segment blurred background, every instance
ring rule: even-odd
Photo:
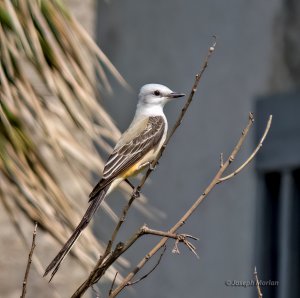
[[[227,157],[237,141],[251,111],[255,113],[255,125],[237,160],[231,166],[231,170],[235,169],[249,156],[264,129],[269,114],[273,114],[273,125],[262,149],[253,163],[237,177],[216,187],[181,230],[200,238],[196,244],[199,260],[184,247],[180,246],[181,255],[171,254],[173,244],[171,240],[159,266],[148,278],[122,293],[119,297],[257,297],[256,287],[228,286],[228,283],[248,281],[252,280],[255,265],[261,280],[279,282],[277,286],[266,286],[261,288],[265,297],[299,297],[299,252],[300,146],[299,93],[300,77],[300,2],[296,0],[251,1],[231,0],[226,1],[214,0],[164,0],[83,1],[67,0],[66,6],[93,37],[97,43],[131,87],[126,89],[112,70],[108,75],[113,92],[103,91],[101,77],[96,85],[100,91],[99,101],[121,131],[126,129],[134,113],[139,88],[146,83],[162,83],[175,91],[189,93],[194,79],[213,40],[212,35],[217,35],[218,43],[191,107],[169,145],[149,183],[143,189],[143,193],[148,199],[148,205],[142,204],[131,211],[120,241],[124,239],[143,223],[147,223],[151,228],[166,230],[173,225],[203,191],[219,168],[219,156],[221,152]],[[24,248],[18,239],[11,239],[15,233],[7,216],[7,209],[1,208],[1,257],[0,296],[15,297],[19,292],[15,285],[20,285],[25,267]],[[69,258],[61,270],[60,275],[53,287],[65,297],[72,292],[85,275],[76,261]],[[125,255],[134,266],[159,239],[153,236],[141,240]],[[47,233],[37,240],[45,250],[36,248],[43,266],[51,259],[59,246]],[[99,210],[94,225],[94,232],[99,239],[105,240],[112,228],[112,220],[106,217],[108,211]],[[31,280],[31,297],[37,297],[41,291],[54,298],[52,289],[36,275]],[[170,127],[174,122],[183,103],[179,101],[165,108]],[[110,199],[109,205],[118,215],[124,202],[120,203],[120,193],[116,192]],[[127,260],[116,268],[126,275]],[[115,136],[119,133],[113,124],[108,124],[111,134]],[[92,172],[95,179],[100,175],[96,170],[87,167],[87,173]],[[106,158],[105,147],[100,144],[97,150]],[[85,199],[79,196],[81,212]],[[27,221],[27,236],[33,228]],[[155,265],[155,259],[143,272]],[[108,143],[112,145],[115,139],[111,137]],[[102,286],[110,287],[108,282]]]

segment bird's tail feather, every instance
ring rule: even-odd
[[[68,240],[64,245],[57,255],[48,266],[45,271],[44,276],[46,276],[49,272],[53,270],[51,277],[49,281],[50,282],[58,270],[62,262],[71,249],[74,244],[88,224],[100,205],[104,198],[110,186],[111,185],[109,185],[99,192],[91,202],[82,219],[71,236]]]

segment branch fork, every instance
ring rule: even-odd
[[[179,242],[183,242],[192,253],[199,259],[199,257],[197,253],[196,252],[196,248],[191,242],[187,240],[187,238],[191,238],[195,240],[199,240],[199,239],[194,237],[190,235],[184,234],[179,234],[178,237],[178,239],[176,239],[174,246],[172,250],[172,253],[176,254],[180,254],[180,252],[178,246]]]
[[[262,146],[265,139],[270,129],[272,121],[272,115],[270,115],[264,132],[258,144],[252,153],[242,164],[242,165],[235,170],[229,174],[220,178],[219,179],[217,183],[218,184],[227,180],[235,176],[241,172],[254,158]],[[254,123],[254,117],[252,113],[249,113],[249,121],[251,121],[251,123]],[[229,158],[229,162],[232,163],[234,159],[235,156],[232,157],[232,154]],[[223,160],[223,154],[221,154],[221,167],[224,165]],[[245,129],[242,132],[242,136],[246,136],[244,135],[247,134],[247,130],[246,132]]]
[[[140,229],[140,235],[150,234],[164,237],[169,238],[175,239],[175,243],[173,249],[172,248],[172,253],[176,254],[180,254],[179,247],[178,249],[178,244],[181,242],[185,244],[189,250],[193,252],[196,256],[198,258],[199,258],[198,254],[196,252],[196,247],[187,239],[199,240],[199,239],[191,235],[187,234],[180,234],[168,232],[165,232],[148,228],[147,225],[143,225]]]

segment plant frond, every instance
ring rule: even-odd
[[[113,121],[97,100],[96,74],[106,92],[111,92],[111,87],[106,73],[111,73],[119,83],[128,88],[127,83],[101,50],[68,11],[61,1],[35,0],[14,1],[0,0],[0,175],[0,197],[4,206],[12,220],[20,214],[24,214],[33,221],[35,221],[62,244],[78,222],[82,213],[82,209],[75,198],[86,197],[92,187],[90,183],[92,174],[98,175],[103,166],[103,159],[99,154],[98,147],[103,152],[111,151],[111,144],[118,140],[120,133]],[[74,247],[73,253],[86,267],[91,261],[91,255],[98,256],[101,246],[89,229],[82,237],[81,245]],[[108,205],[104,204],[106,210],[114,220],[116,216]],[[137,206],[144,213],[142,200]],[[124,193],[130,191],[123,185]],[[126,264],[125,259],[120,262]]]

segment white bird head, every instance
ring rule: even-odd
[[[157,111],[162,110],[165,104],[173,99],[185,96],[185,94],[172,91],[171,89],[163,85],[157,84],[147,84],[142,87],[139,94],[138,109],[141,113],[143,111],[151,113],[157,113]]]

